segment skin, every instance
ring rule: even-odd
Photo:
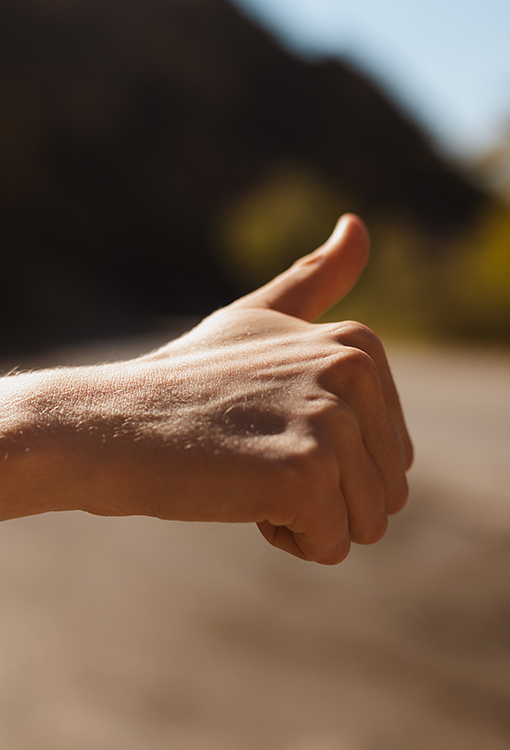
[[[269,543],[303,559],[331,565],[343,561],[353,543],[370,544],[384,536],[389,515],[401,509],[407,499],[406,471],[412,462],[412,448],[384,350],[378,338],[367,327],[351,321],[319,325],[311,323],[353,287],[368,260],[369,242],[366,228],[357,216],[344,215],[327,243],[261,289],[214,313],[189,333],[153,353],[125,362],[88,367],[57,369],[7,376],[0,383],[0,520],[50,511],[78,509],[101,515],[145,515],[171,520],[256,523]]]

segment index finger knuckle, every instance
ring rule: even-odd
[[[359,322],[347,320],[336,325],[334,331],[335,337],[342,343],[366,350],[371,351],[378,351],[383,349],[382,343],[378,336],[367,326]]]
[[[351,346],[344,346],[330,361],[330,366],[325,374],[333,377],[335,382],[341,382],[346,386],[351,393],[372,391],[380,389],[380,378],[378,368],[372,357],[362,349]]]

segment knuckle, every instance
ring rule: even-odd
[[[322,493],[338,483],[338,469],[334,454],[317,440],[312,438],[296,445],[283,461],[283,471],[287,485],[295,486],[300,493],[305,491],[313,496]]]
[[[336,336],[342,343],[366,350],[371,351],[378,351],[384,348],[378,336],[369,328],[365,325],[355,321],[345,321],[336,326]]]
[[[331,395],[317,403],[312,414],[309,417],[309,421],[316,434],[320,434],[323,429],[333,429],[335,434],[342,434],[347,438],[358,435],[360,431],[358,417],[353,407],[338,397]],[[327,460],[330,454],[321,447],[319,447],[319,460]],[[321,449],[326,455],[320,456]]]
[[[380,379],[377,367],[371,356],[361,349],[349,346],[343,348],[339,353],[334,366],[337,375],[352,389],[358,389],[358,388],[371,390],[376,387],[380,388]]]
[[[343,357],[342,358],[345,366],[350,368],[357,373],[367,371],[371,373],[376,369],[375,364],[371,356],[364,351],[364,350],[354,346],[348,346],[343,349]]]

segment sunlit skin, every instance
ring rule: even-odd
[[[365,226],[357,216],[345,215],[328,241],[261,289],[212,314],[190,332],[153,353],[124,362],[87,367],[55,369],[9,376],[0,380],[0,519],[7,519],[49,511],[78,509],[105,516],[147,515],[170,520],[256,523],[269,543],[303,559],[331,565],[343,561],[352,543],[373,544],[385,534],[389,515],[401,509],[407,498],[406,472],[412,460],[412,447],[382,344],[371,330],[355,322],[311,323],[351,289],[368,261],[369,241]]]

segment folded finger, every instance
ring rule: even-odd
[[[349,520],[345,502],[339,487],[320,503],[313,501],[299,514],[293,522],[285,526],[276,526],[267,521],[257,523],[258,528],[269,543],[276,547],[302,559],[328,565],[336,564],[342,562],[349,553],[350,546]]]
[[[348,321],[336,324],[332,327],[335,338],[342,345],[352,347],[363,351],[370,356],[377,368],[383,393],[383,397],[388,411],[397,430],[398,435],[402,443],[404,464],[405,471],[410,468],[413,458],[413,447],[406,424],[397,390],[383,346],[379,339],[370,329],[358,323]]]
[[[351,453],[356,452],[358,456],[361,449],[354,447],[356,440],[356,430],[359,430],[359,440],[381,478],[383,486],[387,513],[394,513],[404,505],[408,492],[405,470],[406,461],[403,443],[386,403],[379,371],[376,365],[369,355],[360,349],[352,347],[343,347],[336,358],[332,359],[329,367],[323,375],[323,385],[338,398],[339,410],[336,427],[337,451],[341,457],[342,446],[348,446]],[[367,476],[371,476],[367,466]],[[346,466],[344,461],[340,466]]]

